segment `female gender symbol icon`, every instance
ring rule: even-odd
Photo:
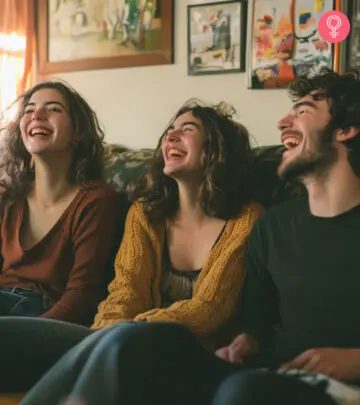
[[[350,31],[350,23],[348,17],[344,13],[334,10],[325,13],[320,17],[318,25],[318,30],[321,37],[326,41],[332,43],[337,43],[345,40],[348,35]]]
[[[326,23],[328,27],[331,31],[330,30],[329,34],[332,38],[336,38],[339,34],[339,32],[338,30],[341,26],[341,19],[336,15],[332,15],[327,18]],[[333,23],[334,21],[335,23],[335,24]]]

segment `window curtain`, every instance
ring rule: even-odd
[[[28,87],[32,85],[33,69],[33,64],[35,48],[35,0],[0,0],[0,103],[0,110],[4,111],[15,101],[16,97]]]

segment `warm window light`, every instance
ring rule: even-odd
[[[16,52],[20,51],[24,52],[26,48],[26,38],[22,36],[18,36],[14,31],[11,35],[6,35],[0,34],[0,49],[4,52]]]
[[[16,107],[8,109],[12,102],[16,99],[18,83],[24,72],[24,55],[26,47],[26,39],[24,36],[20,36],[15,33],[8,35],[0,34],[0,110],[4,112],[2,118],[6,119],[13,118],[16,113]]]

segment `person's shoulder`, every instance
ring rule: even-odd
[[[76,198],[76,202],[73,206],[73,210],[80,215],[80,213],[86,212],[89,210],[97,210],[103,212],[105,216],[106,211],[107,212],[115,217],[119,215],[123,210],[121,200],[119,194],[115,190],[115,189],[103,181],[98,181],[96,182],[88,183],[81,187]]]
[[[246,213],[251,213],[251,215],[257,218],[259,217],[266,211],[262,204],[256,201],[251,201],[247,204],[246,204],[243,210],[243,214]]]
[[[300,214],[305,213],[308,206],[308,201],[307,197],[297,197],[275,205],[268,209],[266,212],[269,216],[280,216],[287,215]]]
[[[308,208],[308,201],[306,197],[299,197],[275,205],[271,207],[267,210],[263,212],[258,221],[259,226],[276,223],[290,224],[294,219],[307,214]]]
[[[155,222],[151,221],[148,216],[145,209],[144,205],[140,199],[133,201],[128,211],[126,218],[126,226],[128,230],[142,229],[142,232],[152,236],[150,237],[154,240],[161,236],[165,225],[165,221],[160,220]]]
[[[259,203],[255,201],[251,201],[246,204],[245,204],[237,215],[237,216],[232,219],[234,223],[235,227],[235,228],[240,226],[241,228],[246,222],[250,225],[254,222],[262,215],[265,210],[265,208]]]
[[[149,226],[151,225],[149,220],[146,214],[144,206],[144,205],[139,198],[133,202],[132,203],[129,209],[128,214],[128,218],[139,221],[140,222],[144,225]]]
[[[250,233],[254,225],[261,216],[265,210],[263,206],[259,203],[255,201],[251,201],[244,205],[238,215],[229,221],[233,224],[232,228],[232,237],[238,238],[242,239],[242,238]]]
[[[81,192],[88,202],[89,201],[101,199],[109,199],[114,200],[118,198],[118,194],[113,187],[104,181],[95,181],[97,182],[92,182],[83,186]]]

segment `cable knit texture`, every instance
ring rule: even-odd
[[[229,329],[224,326],[234,322],[245,274],[243,266],[245,245],[254,223],[263,211],[262,207],[257,203],[248,203],[237,218],[229,220],[220,239],[211,252],[196,282],[192,299],[175,302],[167,308],[159,308],[161,303],[160,284],[163,256],[165,229],[165,222],[153,225],[146,217],[141,203],[135,202],[129,210],[126,222],[124,237],[115,262],[116,272],[115,279],[109,284],[109,295],[99,306],[92,328],[101,328],[124,321],[171,322],[182,324],[198,336],[212,343],[205,343],[214,346],[214,337],[219,331]]]

